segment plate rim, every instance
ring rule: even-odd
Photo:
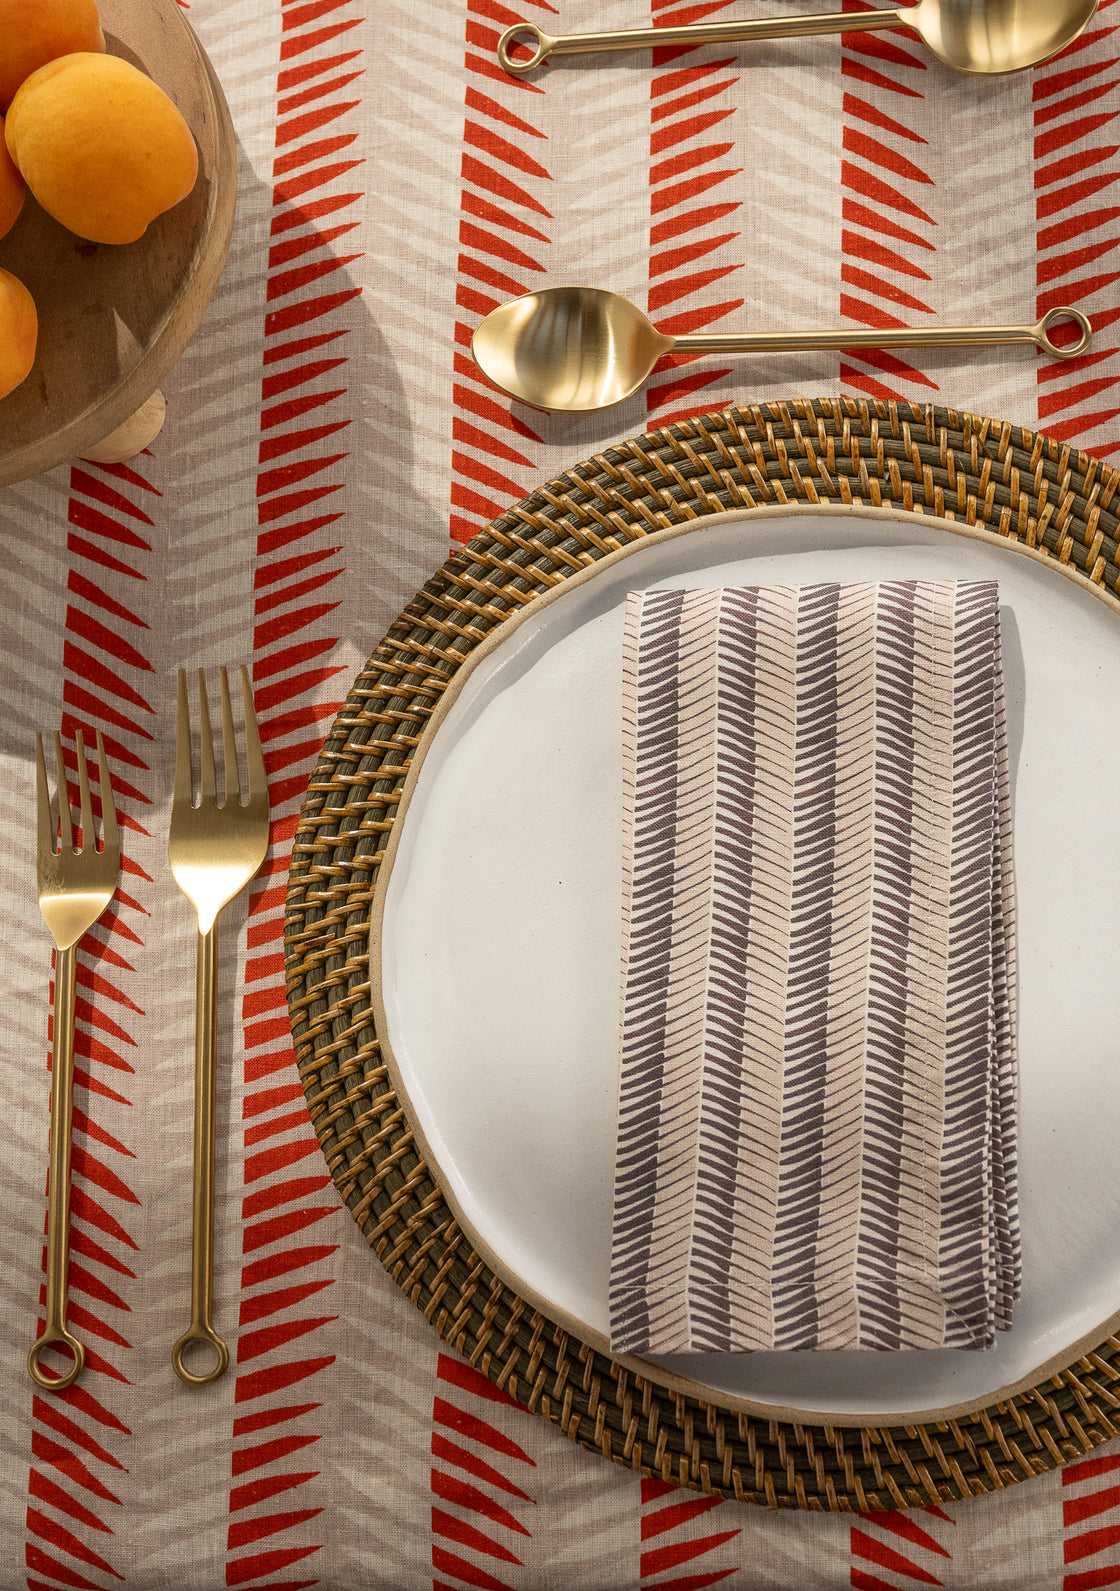
[[[1030,1390],[1120,1331],[1120,1305],[1103,1322],[1046,1358],[1038,1367],[975,1398],[930,1408],[856,1413],[755,1400],[693,1379],[638,1355],[613,1352],[608,1336],[529,1284],[477,1229],[440,1164],[391,1042],[380,946],[385,911],[408,816],[427,758],[471,678],[494,653],[503,649],[527,623],[594,580],[654,547],[708,530],[713,524],[797,517],[821,517],[890,520],[979,541],[1028,558],[1069,579],[1120,615],[1120,600],[1072,566],[1055,562],[1048,554],[985,529],[938,516],[889,506],[790,503],[771,507],[726,510],[663,528],[622,546],[540,594],[495,627],[462,661],[427,723],[413,754],[375,883],[370,907],[369,954],[371,1008],[384,1062],[424,1158],[450,1209],[476,1251],[518,1296],[620,1366],[667,1391],[707,1401],[717,1397],[720,1405],[759,1418],[820,1427],[858,1430],[935,1424],[964,1418]]]
[[[284,931],[288,1018],[303,1095],[334,1187],[380,1266],[445,1344],[527,1412],[551,1422],[576,1446],[636,1474],[760,1507],[849,1514],[935,1505],[982,1496],[1045,1474],[1120,1436],[1120,1337],[1109,1339],[1035,1388],[959,1420],[922,1428],[886,1423],[856,1432],[768,1420],[664,1392],[577,1340],[519,1299],[470,1247],[421,1155],[384,1066],[369,1007],[369,903],[409,762],[433,708],[472,649],[531,597],[651,531],[729,508],[829,502],[865,509],[900,508],[985,528],[1007,546],[1026,543],[1056,567],[1067,563],[1092,587],[1120,588],[1120,469],[1057,436],[943,404],[833,394],[735,404],[601,444],[602,450],[537,483],[437,566],[376,642],[337,711],[309,780],[292,839]]]

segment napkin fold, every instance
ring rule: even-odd
[[[910,580],[636,592],[628,598],[623,659],[624,779],[621,1051],[610,1299],[612,1351],[623,1353],[789,1349],[987,1347],[1009,1325],[1021,1275],[1016,1189],[1015,932],[1011,811],[996,583]]]

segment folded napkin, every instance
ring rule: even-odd
[[[1021,1275],[1016,1196],[1015,937],[1010,802],[997,589],[993,582],[915,580],[631,593],[624,640],[624,920],[621,1052],[610,1301],[612,1350],[645,1353],[766,1349],[985,1347],[1009,1325]]]

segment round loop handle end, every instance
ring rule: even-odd
[[[525,75],[543,63],[555,41],[547,35],[533,22],[522,22],[510,26],[500,37],[497,48],[498,59],[507,72],[516,75]],[[515,56],[510,53],[515,43],[527,44],[532,40],[531,53],[527,56]]]
[[[225,1374],[229,1364],[229,1350],[223,1339],[211,1330],[192,1327],[177,1340],[171,1352],[172,1365],[179,1378],[186,1384],[194,1386],[204,1386],[213,1384]],[[186,1352],[194,1343],[204,1343],[214,1349],[217,1355],[217,1363],[206,1372],[196,1373],[187,1368],[184,1358]]]
[[[46,1332],[30,1348],[27,1358],[28,1373],[37,1386],[46,1391],[53,1392],[64,1391],[72,1385],[83,1371],[85,1363],[85,1351],[81,1342],[64,1328]],[[39,1362],[45,1350],[54,1346],[68,1347],[72,1356],[72,1363],[61,1371],[48,1373]]]
[[[1035,328],[1039,347],[1053,358],[1070,359],[1085,353],[1090,347],[1093,333],[1091,323],[1081,311],[1074,308],[1058,306],[1050,309],[1042,318]],[[1048,334],[1053,326],[1064,321],[1073,321],[1080,329],[1081,336],[1071,344],[1057,345]]]

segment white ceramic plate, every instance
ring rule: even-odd
[[[620,645],[625,594],[634,587],[962,576],[999,579],[1014,786],[1021,959],[1020,1166],[1024,1286],[1013,1329],[991,1351],[829,1352],[676,1356],[631,1362],[659,1381],[730,1404],[841,1423],[885,1423],[986,1404],[1002,1389],[1030,1386],[1109,1334],[1120,1306],[1120,1121],[1113,960],[1120,938],[1116,816],[1120,789],[1120,619],[1115,602],[993,536],[896,510],[797,509],[716,515],[634,544],[538,600],[473,653],[425,736],[381,872],[370,928],[375,1016],[395,1083],[445,1196],[481,1253],[515,1290],[606,1352],[620,976]]]

